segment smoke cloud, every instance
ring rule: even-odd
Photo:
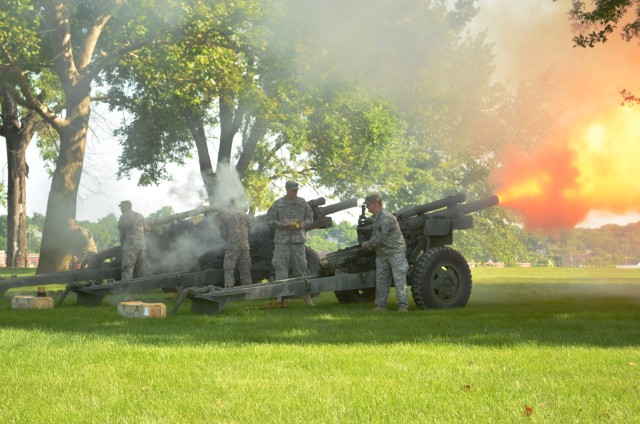
[[[229,205],[233,201],[238,208],[245,211],[249,206],[249,200],[238,173],[232,166],[222,166],[217,170],[214,191],[213,200],[211,205],[216,208],[222,210],[228,209]]]

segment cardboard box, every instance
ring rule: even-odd
[[[127,302],[120,302],[118,305],[118,314],[127,318],[162,318],[166,317],[166,305],[162,303],[144,303],[140,301],[129,301]]]
[[[53,298],[49,297],[23,296],[16,296],[12,298],[12,309],[51,309],[54,307],[53,302]]]

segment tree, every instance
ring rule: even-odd
[[[105,68],[145,46],[169,43],[174,38],[173,23],[180,18],[179,8],[183,2],[167,0],[154,1],[140,0],[107,0],[99,2],[88,2],[81,0],[14,0],[5,3],[2,12],[0,30],[0,47],[2,76],[14,101],[23,107],[35,112],[56,131],[60,140],[59,149],[49,195],[38,272],[64,271],[69,258],[68,239],[65,231],[67,218],[75,217],[78,188],[82,172],[90,112],[92,86]],[[39,83],[43,80],[49,80],[60,88],[63,95],[60,109],[44,101]]]
[[[26,204],[26,179],[28,175],[28,166],[26,162],[26,149],[34,136],[38,122],[42,122],[37,119],[34,111],[28,111],[23,117],[19,116],[17,106],[8,89],[0,85],[0,98],[2,102],[2,120],[0,124],[0,135],[6,139],[6,146],[8,170],[7,189],[7,209],[6,266],[11,267],[26,267],[28,252]]]
[[[337,181],[327,173],[339,168],[341,178],[361,182],[374,173],[375,157],[381,157],[393,131],[373,127],[387,124],[390,113],[380,101],[362,95],[362,90],[336,91],[336,78],[302,88],[298,69],[305,58],[297,54],[300,49],[297,39],[274,34],[274,28],[295,26],[289,21],[296,16],[291,12],[293,2],[274,0],[266,3],[257,1],[225,2],[194,8],[186,20],[184,42],[159,49],[141,51],[138,57],[131,59],[128,67],[117,67],[106,77],[111,90],[112,107],[129,111],[133,117],[116,132],[122,137],[121,175],[128,175],[132,169],[142,170],[140,185],[153,184],[170,177],[163,170],[167,162],[182,163],[195,148],[199,157],[200,169],[211,203],[218,203],[212,198],[217,172],[232,165],[250,195],[253,208],[265,209],[274,199],[273,184],[289,177],[323,183],[318,176],[326,173],[329,184]],[[218,125],[220,131],[215,149],[208,149],[207,134]],[[341,122],[341,126],[322,126],[323,118]],[[342,157],[347,165],[325,159]],[[350,128],[348,124],[351,120],[359,122]],[[358,164],[372,162],[366,169]]]
[[[120,176],[129,176],[132,169],[142,170],[139,185],[155,184],[162,180],[172,178],[164,170],[165,163],[171,162],[182,164],[195,148],[197,152],[204,184],[211,202],[215,185],[215,169],[230,165],[235,135],[242,129],[244,137],[236,170],[242,175],[248,166],[258,141],[265,133],[264,119],[256,115],[257,100],[248,97],[245,92],[255,89],[254,72],[250,63],[252,59],[245,41],[250,36],[252,23],[260,2],[255,1],[235,2],[220,1],[216,3],[196,2],[188,10],[183,28],[184,38],[181,43],[153,49],[144,49],[124,62],[127,66],[114,67],[106,77],[110,90],[111,107],[127,111],[132,117],[115,133],[122,137],[123,153],[120,159]],[[218,152],[211,153],[207,144],[207,126],[220,125]]]

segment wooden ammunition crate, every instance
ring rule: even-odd
[[[128,301],[118,303],[118,314],[127,318],[162,318],[166,317],[166,305],[163,303],[146,303],[139,301]]]
[[[148,317],[157,318],[162,318],[166,317],[166,305],[163,303],[145,303],[143,304],[147,311],[147,315]]]
[[[12,309],[52,309],[54,306],[53,302],[53,298],[49,297],[45,297],[29,296],[21,295],[23,296],[16,296],[12,298]]]

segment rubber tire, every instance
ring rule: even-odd
[[[411,276],[411,290],[415,304],[421,309],[429,308],[436,309],[465,307],[470,297],[472,286],[472,278],[470,269],[466,260],[458,251],[448,247],[440,246],[428,250],[419,257]]]

